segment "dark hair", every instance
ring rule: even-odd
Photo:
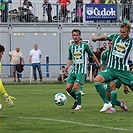
[[[65,68],[65,66],[62,66],[62,68]]]
[[[78,32],[81,37],[81,31],[78,29],[74,29],[73,28],[72,33],[74,32]]]
[[[5,50],[4,46],[0,44],[0,52],[4,52]]]
[[[130,32],[131,26],[131,25],[127,23],[121,23],[123,24],[119,27],[121,28],[127,28]]]

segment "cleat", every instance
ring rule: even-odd
[[[106,110],[112,107],[112,104],[109,102],[108,104],[106,103],[105,102],[103,108],[99,111],[101,112],[108,111]]]
[[[14,104],[10,97],[11,96],[7,96],[6,95],[5,100],[9,108],[14,106]]]
[[[81,90],[80,92],[82,96],[86,94],[85,93],[84,94]]]
[[[77,107],[78,102],[76,100],[71,108],[74,109]]]
[[[128,111],[128,109],[124,102],[124,100],[119,101],[122,103],[120,105],[121,109],[122,109],[126,111]]]
[[[81,110],[81,108],[82,110],[81,105],[76,105],[78,106],[74,109],[77,110]]]
[[[105,113],[115,113],[116,112],[115,108],[111,108]]]

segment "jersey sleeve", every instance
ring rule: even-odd
[[[88,54],[88,56],[93,56],[94,53],[93,52],[85,42],[84,46],[85,44],[84,48],[85,46],[85,50]]]
[[[115,39],[113,38],[117,38],[115,37],[119,35],[117,34],[114,34],[107,36],[107,40],[112,41]]]

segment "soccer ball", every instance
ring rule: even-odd
[[[2,108],[2,104],[0,104],[0,110],[2,110],[3,106]]]
[[[68,98],[64,95],[66,94],[61,93],[57,93],[54,98],[54,103],[60,106],[62,106],[66,103],[67,99]]]

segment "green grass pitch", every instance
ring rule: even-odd
[[[128,106],[129,110],[128,112],[121,110],[120,107],[116,107],[117,112],[113,114],[101,113],[98,111],[103,107],[103,102],[100,97],[96,91],[93,83],[85,83],[83,90],[85,94],[82,98],[82,110],[78,111],[72,110],[71,107],[73,103],[73,98],[67,95],[65,89],[65,84],[60,84],[57,83],[53,84],[27,84],[5,85],[5,88],[10,95],[16,97],[16,100],[14,101],[15,105],[13,108],[7,108],[6,104],[4,101],[2,96],[0,97],[0,101],[3,105],[3,109],[0,113],[0,133],[128,133],[133,132],[133,94],[129,93],[128,95],[124,94],[123,89],[118,90],[118,99],[124,99],[127,106]],[[64,93],[67,97],[67,103],[63,106],[57,106],[54,102],[54,95],[59,92]]]

